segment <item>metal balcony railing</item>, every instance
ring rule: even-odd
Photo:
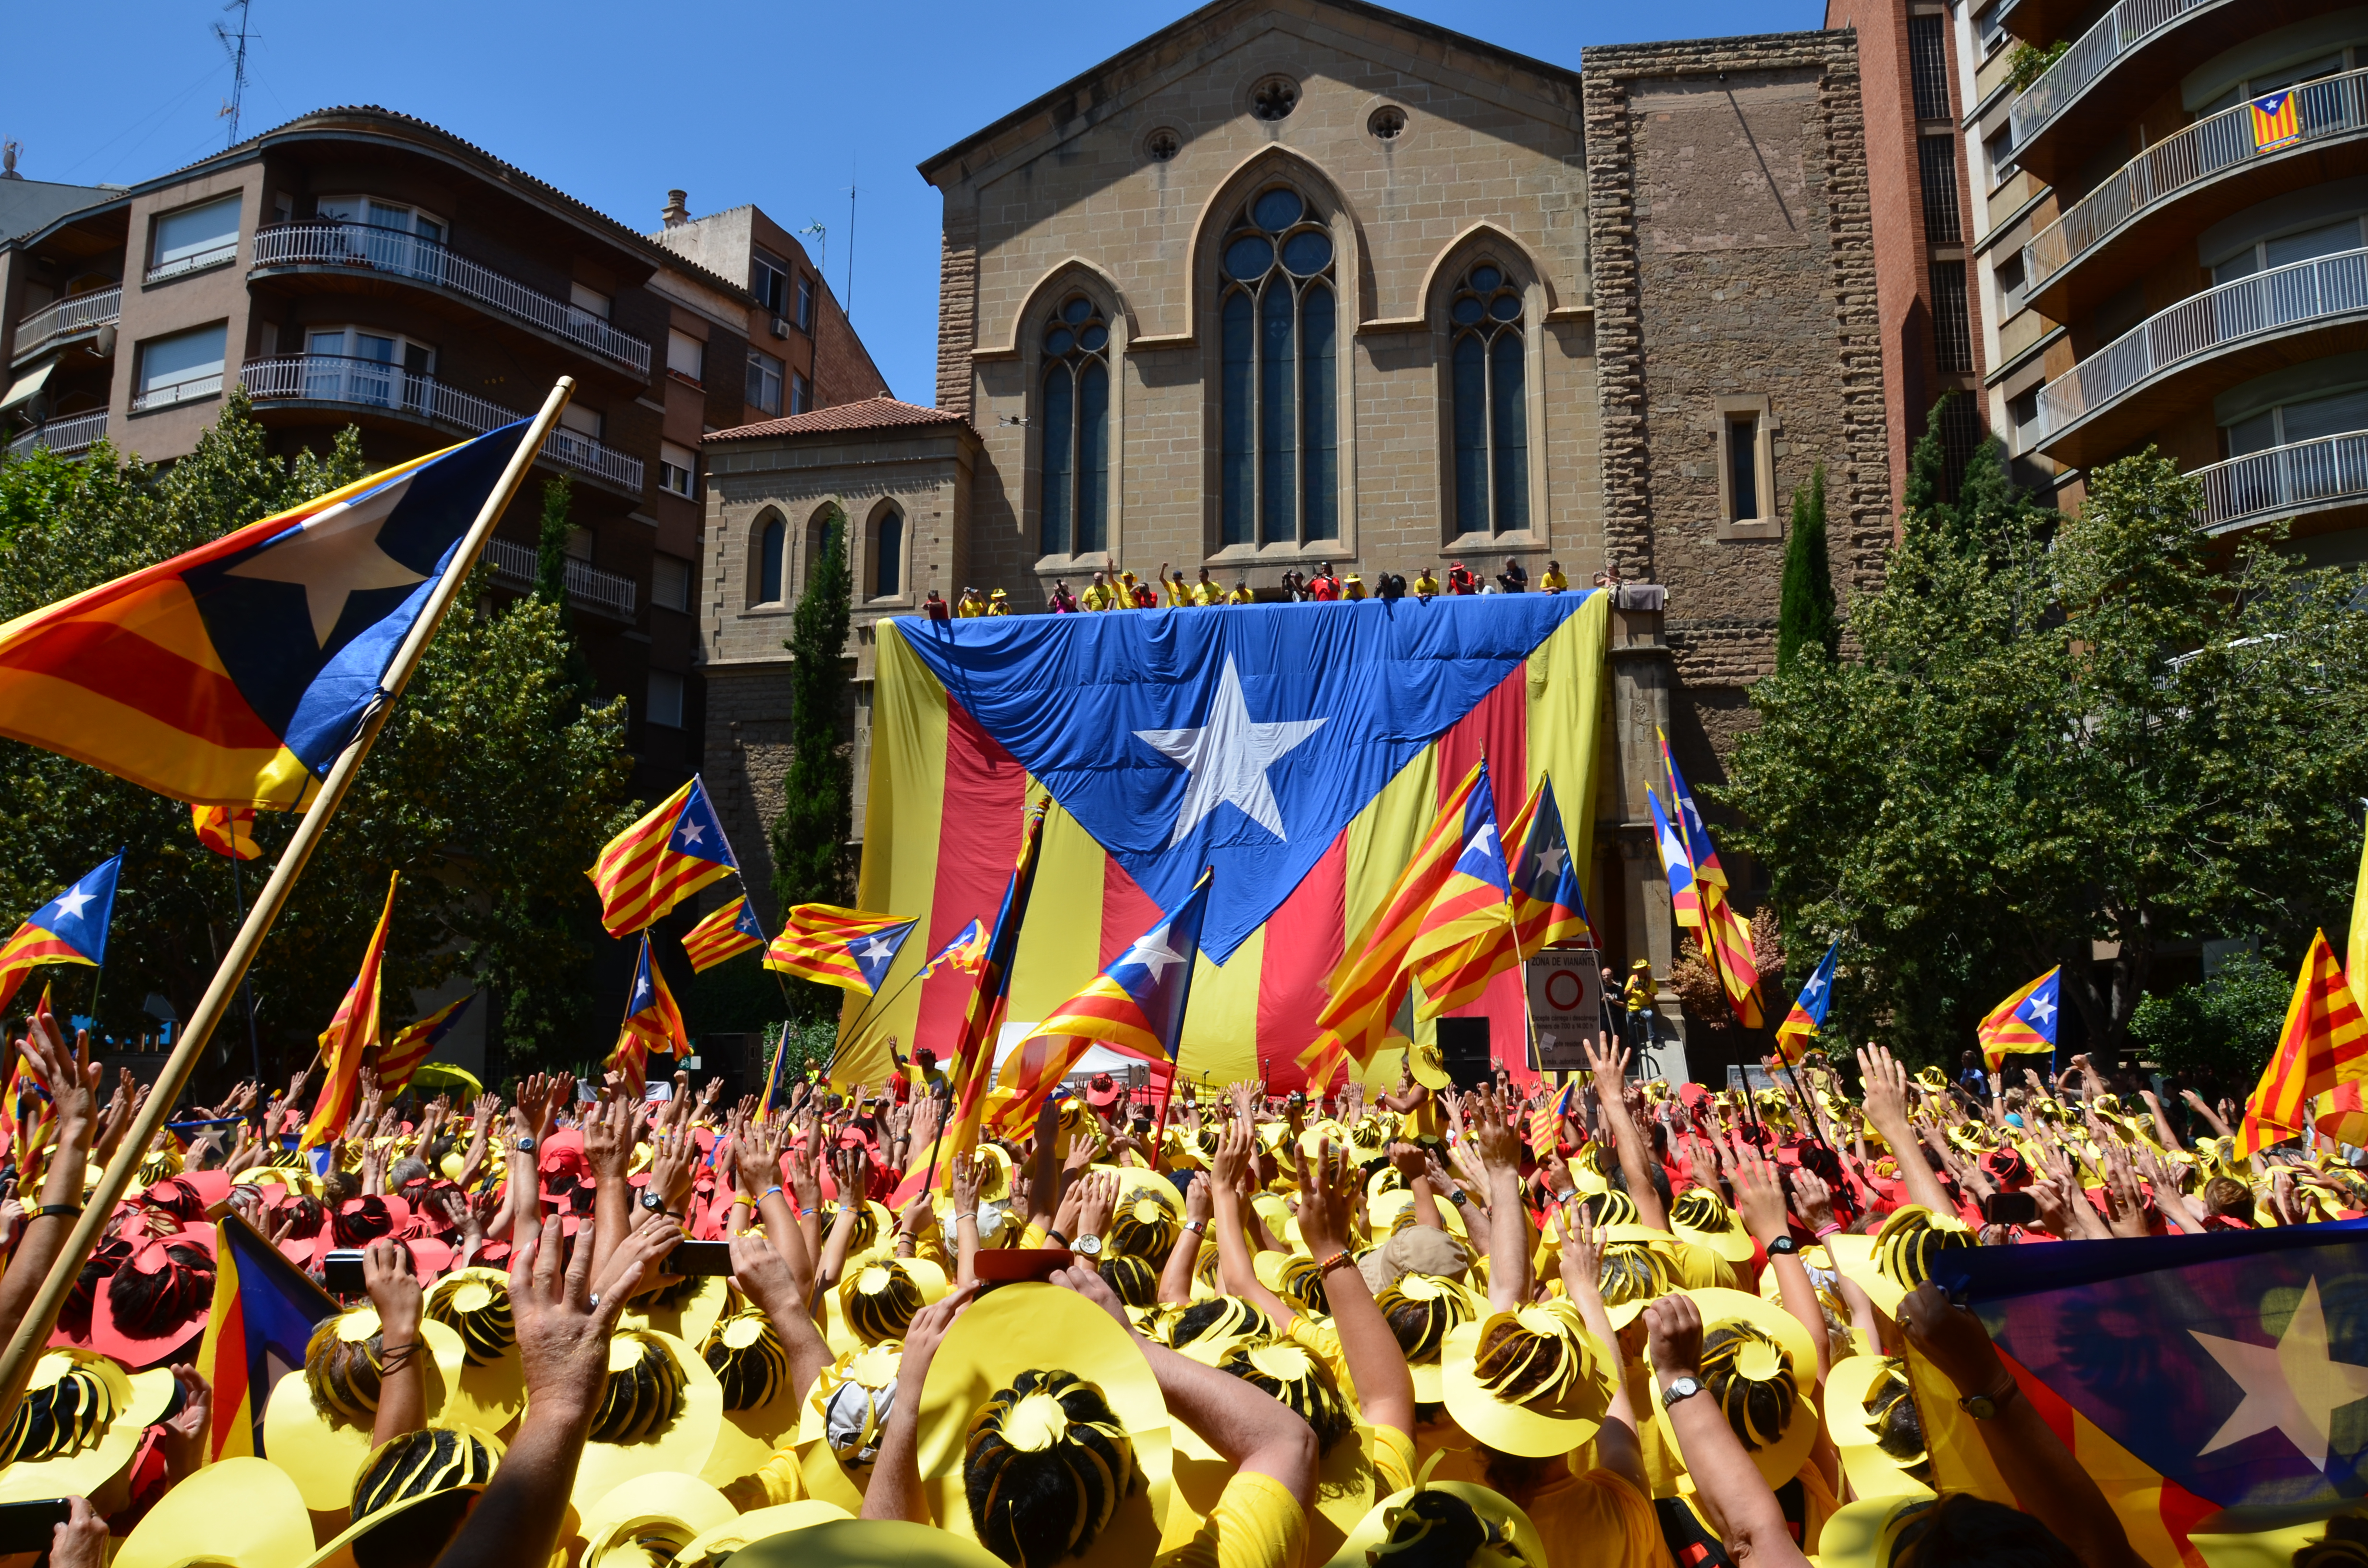
[[[2026,146],[2066,105],[2105,74],[2123,54],[2193,11],[2219,4],[2223,0],[2121,0],[2017,98],[2010,111],[2012,143],[2017,149]]]
[[[224,373],[218,369],[172,382],[154,383],[133,394],[130,407],[134,413],[167,407],[180,403],[218,394],[222,389]]]
[[[524,415],[396,365],[350,357],[303,355],[248,361],[240,376],[256,403],[306,401],[376,408],[475,434],[519,420]],[[635,494],[643,488],[643,462],[564,428],[555,428],[546,441],[541,456]]]
[[[106,409],[51,421],[10,441],[6,450],[10,457],[20,456],[39,447],[63,456],[85,451],[107,435],[109,416]]]
[[[647,377],[651,361],[651,347],[585,311],[459,255],[441,244],[396,230],[347,222],[311,222],[270,226],[257,232],[255,242],[254,269],[302,265],[363,268],[446,290],[510,317],[554,334]]]
[[[2260,157],[2368,131],[2368,69],[2308,83],[2295,90],[2300,139],[2265,154],[2256,149],[2249,104],[2241,104],[2199,121],[2162,140],[2104,181],[2025,245],[2025,272],[2034,291],[2145,210],[2231,168]]]
[[[202,250],[150,267],[145,273],[145,281],[152,284],[233,262],[237,254],[237,240],[233,237]]]
[[[35,354],[59,339],[116,322],[120,316],[122,292],[120,284],[61,299],[19,319],[13,355],[20,359]]]
[[[2157,373],[2253,336],[2368,310],[2368,247],[2285,266],[2204,290],[2147,319],[2044,388],[2039,397],[2043,440],[2121,396]]]
[[[571,557],[565,565],[565,585],[570,603],[632,623],[635,616],[637,584],[631,578],[597,568]],[[498,580],[530,588],[539,578],[540,558],[536,546],[497,536],[487,540],[484,560],[493,568]]]
[[[2368,502],[2368,432],[2351,432],[2306,440],[2242,456],[2196,471],[2192,476],[2203,483],[2205,499],[2197,522],[2208,533],[2222,533],[2253,523],[2349,501]]]

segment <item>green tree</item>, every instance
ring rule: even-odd
[[[543,483],[538,541],[536,597],[564,612],[567,605],[566,569],[572,535],[572,479],[563,473]]]
[[[2258,955],[2240,951],[2224,960],[2217,972],[2203,980],[2141,999],[2131,1017],[2128,1035],[2134,1046],[2167,1072],[2216,1079],[2223,1090],[2240,1097],[2252,1088],[2277,1047],[2294,983],[2292,973]]]
[[[791,636],[784,643],[791,655],[792,755],[784,781],[785,803],[772,828],[773,891],[782,908],[806,902],[848,903],[851,894],[847,843],[852,827],[852,767],[846,730],[851,687],[844,650],[849,631],[852,584],[847,562],[844,516],[834,509],[825,523],[824,549],[794,610]]]
[[[1938,1060],[1967,1046],[1971,1023],[2017,985],[2062,960],[2066,1006],[2080,1012],[2093,1047],[2117,1052],[2164,943],[2259,932],[2275,949],[2295,948],[2345,903],[2357,836],[2342,804],[2368,790],[2368,647],[2351,605],[2361,574],[2301,570],[2260,531],[2219,559],[2192,526],[2198,487],[2151,451],[2092,471],[2083,513],[2069,522],[1984,478],[1952,506],[1911,509],[1882,590],[1854,598],[1850,621],[1865,657],[1852,665],[1802,660],[1754,687],[1759,725],[1739,743],[1723,800],[1745,817],[1736,840],[1772,869],[1776,907],[1806,947],[1843,939],[1836,1021]],[[2092,978],[2091,943],[2116,944],[2101,982]]]
[[[389,947],[386,1023],[410,1017],[409,992],[467,971],[494,990],[496,1037],[524,1061],[573,1060],[590,1040],[579,1013],[590,915],[581,874],[605,836],[631,819],[622,701],[586,710],[567,676],[558,612],[532,600],[492,612],[474,590],[458,599],[260,954],[252,976],[268,1062],[301,1066],[351,978],[393,869],[404,872]],[[276,458],[237,388],[190,455],[160,472],[101,446],[74,462],[39,452],[0,466],[0,621],[174,555],[363,474],[358,433],[345,430],[327,457]],[[0,915],[28,912],[120,846],[128,848],[110,941],[102,1030],[133,1033],[143,996],[157,993],[187,1017],[236,926],[228,866],[196,843],[187,808],[88,767],[18,743],[0,741],[0,827],[12,849],[0,862]],[[92,971],[55,970],[62,1001],[86,1006]],[[245,1072],[243,1027],[218,1031],[215,1062]],[[291,818],[262,813],[256,834],[268,857],[285,844]]]
[[[1840,631],[1828,560],[1824,465],[1815,467],[1810,486],[1794,490],[1791,528],[1782,581],[1776,659],[1778,669],[1789,668],[1804,651],[1816,651],[1829,662],[1839,655]]]

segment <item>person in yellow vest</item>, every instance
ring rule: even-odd
[[[1256,596],[1247,582],[1246,577],[1239,577],[1226,598],[1227,603],[1239,605],[1256,603]]]
[[[1098,612],[1121,608],[1117,590],[1108,581],[1105,572],[1097,571],[1081,601],[1084,609],[1089,612]]]
[[[1341,598],[1349,600],[1361,600],[1368,597],[1367,589],[1359,574],[1352,572],[1341,579]]]
[[[1211,578],[1208,568],[1204,565],[1199,571],[1199,579],[1191,590],[1191,602],[1197,606],[1216,606],[1224,602],[1224,590]]]
[[[955,614],[957,618],[969,619],[983,617],[988,613],[987,603],[984,596],[973,586],[965,586],[956,606]]]
[[[1426,562],[1412,585],[1412,591],[1419,600],[1427,601],[1437,597],[1440,591],[1440,585],[1429,566]]]
[[[990,617],[1008,616],[1011,612],[1006,589],[999,587],[991,591],[985,614]]]
[[[1169,607],[1189,607],[1192,602],[1190,589],[1180,570],[1171,572],[1168,563],[1162,562],[1158,574],[1164,596],[1164,603]]]
[[[1549,560],[1545,573],[1540,578],[1540,589],[1546,593],[1557,593],[1567,589],[1568,582],[1558,561]]]

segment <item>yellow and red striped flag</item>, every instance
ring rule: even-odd
[[[1303,1067],[1315,1061],[1326,1049],[1326,1033],[1331,1034],[1360,1067],[1371,1062],[1385,1043],[1392,1020],[1409,986],[1406,960],[1434,901],[1450,880],[1465,847],[1467,805],[1483,777],[1483,764],[1476,763],[1443,801],[1393,889],[1344,949],[1344,958],[1328,981],[1327,996],[1315,1019],[1317,1035],[1297,1057]]]
[[[1479,780],[1466,800],[1462,845],[1449,874],[1425,915],[1406,958],[1406,970],[1424,988],[1417,1018],[1432,1018],[1479,997],[1495,976],[1517,966],[1520,957],[1509,874],[1505,859],[1492,789],[1485,758],[1478,766]]]
[[[1764,1017],[1758,995],[1759,981],[1750,926],[1715,889],[1703,888],[1704,922],[1702,933],[1705,949],[1714,949],[1714,964],[1731,1006],[1744,1028],[1758,1028]]]
[[[2308,1097],[2334,1089],[2340,1082],[2368,1076],[2368,1027],[2321,930],[2305,954],[2289,1006],[2278,1048],[2245,1106],[2235,1145],[2235,1155],[2243,1158],[2303,1131],[2304,1104]]]
[[[620,1036],[605,1066],[623,1074],[637,1100],[647,1085],[649,1057],[661,1052],[678,1060],[690,1053],[683,1020],[655,960],[647,933],[643,933],[634,979]]]
[[[400,1030],[381,1050],[377,1062],[381,1087],[390,1097],[405,1091],[417,1069],[450,1033],[476,995],[472,992]]]
[[[874,994],[918,921],[821,903],[794,905],[788,913],[783,930],[766,949],[764,967],[848,990]]]
[[[195,834],[203,846],[218,855],[239,860],[252,860],[262,853],[253,835],[255,814],[253,807],[227,807],[192,804],[190,808]]]
[[[50,963],[73,963],[97,967],[104,964],[112,909],[123,856],[121,852],[73,883],[57,897],[32,914],[0,948],[0,1008],[6,1008],[26,977],[36,968]]]
[[[601,899],[603,926],[614,937],[646,929],[688,895],[737,869],[736,861],[697,775],[688,783],[606,845],[587,873]]]
[[[39,1192],[45,1160],[43,1156],[53,1137],[54,1115],[50,1087],[40,1075],[27,1052],[17,1052],[8,1081],[6,1102],[12,1152],[18,1173],[19,1191]],[[51,988],[46,983],[33,1013],[36,1018],[51,1017]]]
[[[359,1099],[359,1070],[367,1053],[380,1044],[381,973],[393,906],[400,878],[399,871],[392,874],[386,901],[359,971],[319,1042],[325,1073],[322,1092],[299,1145],[307,1150],[332,1141],[343,1133]]]
[[[699,921],[680,940],[695,972],[701,972],[740,954],[764,946],[764,937],[755,912],[745,894]]]
[[[2256,153],[2263,153],[2277,150],[2298,142],[2302,135],[2295,88],[2289,87],[2249,101],[2249,121]]]

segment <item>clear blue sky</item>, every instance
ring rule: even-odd
[[[727,3],[503,0],[463,6],[424,0],[398,7],[309,0],[254,0],[244,127],[250,135],[322,106],[370,103],[414,114],[470,140],[639,230],[655,230],[667,187],[686,187],[694,214],[754,201],[791,230],[825,222],[830,286],[846,293],[849,176],[859,187],[854,238],[853,317],[896,394],[926,403],[933,397],[939,199],[914,171],[916,162],[1189,12],[1188,0],[1031,0],[1020,5]],[[31,179],[131,184],[194,160],[224,145],[231,69],[211,25],[236,18],[209,0],[85,0],[75,6],[11,6],[9,81],[0,135],[25,144],[19,170]],[[1583,45],[1818,28],[1823,0],[1659,0],[1649,6],[1589,0],[1505,0],[1487,6],[1402,0],[1404,11],[1574,69]]]

